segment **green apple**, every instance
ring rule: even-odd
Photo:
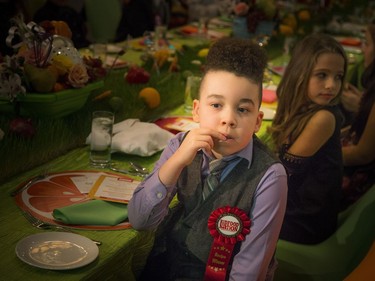
[[[57,80],[57,78],[54,72],[47,68],[43,68],[37,67],[31,64],[26,63],[24,66],[25,73],[27,78],[31,85],[34,91],[38,92],[43,93],[51,92]]]

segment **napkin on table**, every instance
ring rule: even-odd
[[[138,119],[127,119],[114,125],[112,141],[112,152],[118,152],[116,151],[142,156],[150,156],[165,148],[168,142],[175,135],[170,132],[161,128],[154,123],[142,122]],[[91,134],[86,138],[86,144],[90,143]]]
[[[53,210],[53,216],[56,221],[62,222],[66,224],[83,225],[116,225],[124,221],[127,217],[127,205],[122,203],[112,202],[101,200],[91,200],[85,202],[59,208]]]

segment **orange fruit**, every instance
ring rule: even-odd
[[[53,92],[56,92],[64,90],[65,88],[64,84],[60,83],[61,82],[56,82],[53,87]]]
[[[290,14],[286,15],[282,20],[282,23],[281,24],[289,26],[292,30],[295,30],[296,29],[298,24],[297,21],[297,20],[294,14]]]
[[[298,17],[300,21],[309,21],[311,18],[310,12],[307,10],[302,10],[298,12]]]
[[[288,36],[293,35],[294,31],[290,26],[284,24],[280,24],[279,26],[279,30],[282,35]]]
[[[158,107],[160,104],[160,95],[158,91],[154,88],[150,87],[145,87],[147,88],[143,88],[139,93],[139,98],[140,98],[145,102],[148,107],[152,109]]]

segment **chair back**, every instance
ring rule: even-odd
[[[112,42],[115,40],[118,26],[121,19],[122,13],[122,9],[120,1],[116,0],[85,0],[85,10],[87,19],[88,31],[90,41],[95,42],[99,42],[103,43]]]
[[[324,281],[341,281],[354,270],[366,255],[374,240],[375,236],[375,187],[373,186],[354,204],[339,215],[339,225],[337,231],[329,238],[321,243],[314,245],[306,245],[293,243],[283,240],[279,240],[276,251],[276,256],[279,266],[274,279],[276,281],[289,280],[287,281],[299,280],[310,281],[308,280]]]

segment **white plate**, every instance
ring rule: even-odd
[[[263,120],[273,120],[274,116],[275,116],[276,110],[274,109],[263,107],[262,108],[261,106],[260,111],[264,111],[262,112],[264,113]]]
[[[58,232],[45,232],[26,237],[18,242],[15,250],[18,257],[19,258],[26,263],[33,266],[46,269],[59,270],[66,270],[84,266],[92,262],[97,258],[99,251],[98,247],[89,239],[83,236],[74,233]]]
[[[107,52],[110,53],[118,53],[124,49],[120,47],[112,44],[108,44],[107,47]]]
[[[124,49],[120,47],[112,44],[107,44],[106,47],[106,52],[109,53],[118,53]],[[94,44],[91,44],[89,47],[89,48],[92,52],[94,49]]]

